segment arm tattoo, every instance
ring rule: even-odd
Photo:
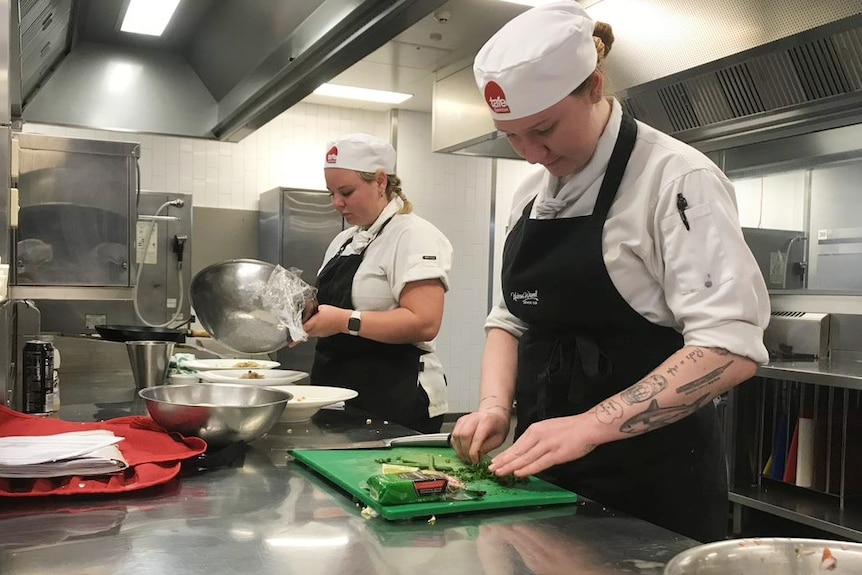
[[[705,354],[703,349],[699,348],[695,348],[688,352],[685,357],[695,363],[696,363],[698,358],[703,358]]]
[[[671,424],[684,418],[696,411],[710,400],[710,394],[704,394],[690,404],[662,408],[658,405],[657,400],[653,399],[648,408],[643,412],[625,421],[620,428],[620,432],[636,435]]]
[[[703,387],[711,384],[718,380],[726,369],[734,362],[730,360],[728,363],[685,385],[679,387],[676,391],[679,394],[688,394],[696,392]]]
[[[604,424],[612,423],[613,421],[622,417],[623,413],[622,406],[617,402],[613,400],[608,400],[599,404],[595,409],[595,414],[598,421]]]
[[[651,374],[629,388],[621,392],[620,396],[623,401],[629,405],[633,405],[636,403],[640,403],[651,399],[667,387],[668,383],[666,378],[657,374]]]
[[[727,350],[723,348],[710,347],[709,350],[717,355],[722,356],[727,356],[732,354]]]

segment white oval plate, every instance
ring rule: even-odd
[[[203,371],[198,372],[198,376],[205,382],[216,383],[238,383],[246,385],[264,386],[283,385],[294,383],[309,376],[307,372],[288,370],[266,369],[240,369],[238,370],[225,370]],[[247,377],[250,372],[262,377],[253,378]]]
[[[293,398],[288,403],[279,421],[294,423],[306,421],[312,417],[320,408],[354,398],[359,394],[355,390],[343,388],[309,385],[281,385],[275,386],[279,389],[288,391],[293,394]]]
[[[266,369],[270,369],[280,367],[280,362],[268,360],[232,359],[196,359],[182,362],[182,367],[203,371],[208,370]]]

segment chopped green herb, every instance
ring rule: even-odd
[[[498,476],[489,470],[490,458],[484,458],[476,464],[468,464],[454,470],[453,475],[458,479],[464,483],[468,483],[476,481],[487,480],[494,481],[504,486],[510,487],[518,483],[526,483],[528,478],[519,478],[512,474],[502,477]]]

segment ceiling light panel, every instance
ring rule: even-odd
[[[412,94],[401,93],[349,86],[332,84],[325,83],[314,90],[314,94],[325,96],[374,102],[392,104],[398,104],[403,102],[412,97]]]
[[[180,0],[130,0],[120,29],[124,32],[156,36],[161,36],[174,13]]]

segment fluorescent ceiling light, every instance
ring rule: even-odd
[[[405,101],[413,96],[412,94],[386,91],[325,83],[314,90],[314,94],[333,97],[391,104],[397,104]]]
[[[130,0],[121,27],[121,31],[132,33],[159,36],[163,33],[168,23],[176,10],[179,0]]]

